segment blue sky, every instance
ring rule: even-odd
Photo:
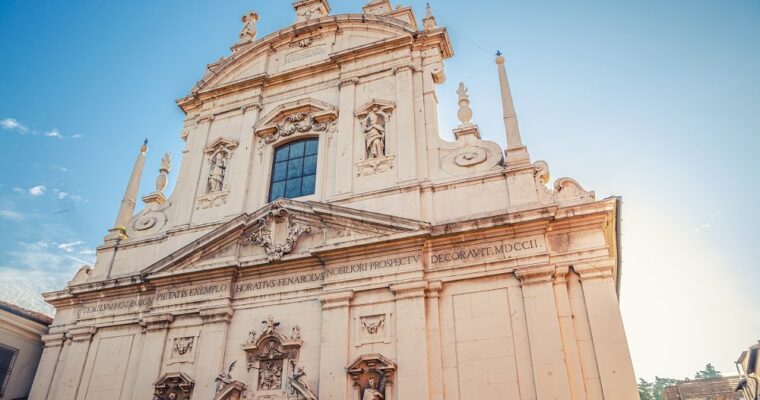
[[[754,209],[760,190],[753,177],[760,163],[760,3],[756,1],[547,1],[529,2],[472,0],[468,1],[431,1],[438,23],[449,28],[456,56],[446,63],[447,82],[439,87],[441,135],[448,138],[456,122],[456,85],[463,80],[468,86],[474,118],[484,137],[505,145],[493,53],[498,48],[505,54],[523,137],[534,160],[547,160],[553,177],[572,176],[600,197],[623,196],[623,276],[621,306],[637,375],[650,379],[655,375],[680,378],[692,374],[709,361],[728,374],[741,350],[760,339],[760,305],[756,302],[760,271],[752,251],[760,245],[756,231],[760,219]],[[173,101],[185,95],[201,76],[205,65],[228,53],[240,28],[239,16],[251,8],[262,16],[258,26],[260,37],[294,21],[289,1],[65,1],[0,1],[0,141],[2,148],[0,186],[0,298],[45,310],[37,293],[62,288],[82,263],[93,263],[94,250],[113,223],[138,147],[146,136],[151,143],[141,195],[151,191],[162,153],[174,154],[173,183],[183,147],[179,135],[183,116]],[[333,13],[359,12],[364,1],[331,1]],[[424,1],[408,1],[419,17],[424,14]]]

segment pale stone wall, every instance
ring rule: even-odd
[[[16,353],[10,374],[7,378],[5,389],[0,399],[14,399],[28,396],[43,350],[41,336],[47,332],[47,326],[35,321],[14,314],[4,310],[0,310],[0,344],[9,348],[14,349]]]

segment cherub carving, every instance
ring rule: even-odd
[[[363,122],[364,128],[365,146],[367,159],[381,157],[385,155],[385,141],[386,115],[381,111],[379,106],[375,105],[365,118]]]
[[[226,373],[223,372],[218,375],[216,379],[216,393],[220,392],[225,386],[233,381],[232,379],[231,372],[236,364],[237,361],[233,361],[230,365]]]
[[[280,322],[274,321],[273,316],[269,315],[266,320],[262,321],[262,324],[266,324],[266,327],[262,334],[263,335],[269,335],[274,333],[276,328],[280,325]]]
[[[297,324],[293,326],[292,330],[292,334],[291,338],[295,340],[300,339],[301,339],[301,329],[299,325]]]
[[[243,27],[239,35],[240,39],[240,43],[251,41],[255,40],[257,32],[256,23],[259,19],[258,13],[253,12],[249,12],[241,17],[241,21],[243,22]]]
[[[249,332],[248,339],[248,343],[255,343],[256,339],[256,332],[257,331],[253,330]]]
[[[362,321],[362,325],[364,326],[368,333],[373,335],[379,331],[384,325],[384,318],[375,321],[363,320]]]

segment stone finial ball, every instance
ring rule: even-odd
[[[496,64],[500,64],[498,65],[504,64],[505,60],[505,59],[502,55],[498,55],[495,60]]]

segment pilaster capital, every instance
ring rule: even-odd
[[[535,284],[548,283],[552,282],[553,276],[555,270],[554,266],[548,265],[543,266],[533,266],[517,268],[514,271],[515,276],[520,280],[522,286],[534,285]]]
[[[567,274],[569,273],[570,265],[560,265],[555,267],[553,278],[555,285],[562,285],[566,284],[567,280]]]
[[[85,326],[81,327],[76,327],[71,329],[66,332],[66,336],[71,340],[75,342],[78,341],[84,341],[91,340],[92,336],[97,332],[97,328],[93,326]]]
[[[574,263],[572,266],[575,272],[579,274],[581,281],[586,281],[596,279],[609,279],[613,278],[613,273],[615,265],[614,259],[606,259],[598,261],[582,262]]]
[[[327,294],[320,297],[320,302],[321,300],[323,310],[344,307],[349,307],[350,301],[354,294],[353,290],[347,291]]]
[[[45,347],[55,347],[63,345],[67,338],[65,333],[62,332],[58,333],[53,333],[40,336],[43,342]]]
[[[352,77],[350,78],[341,79],[338,86],[342,88],[344,86],[349,86],[358,84],[359,78],[355,77]]]
[[[404,64],[406,65],[401,65],[393,67],[391,72],[395,75],[399,73],[400,72],[408,71],[413,72],[416,70],[414,66],[410,64]]]
[[[254,109],[261,110],[263,106],[261,96],[256,96],[256,97],[253,102],[241,106],[241,112],[245,113],[249,110]]]
[[[428,283],[424,281],[417,281],[411,282],[390,285],[390,290],[394,293],[397,300],[401,299],[421,297],[425,297],[425,291],[428,287]]]
[[[209,115],[198,116],[196,119],[196,124],[199,125],[203,124],[204,123],[209,123],[213,121],[215,117],[213,114],[209,114]]]
[[[427,287],[425,290],[425,293],[426,297],[431,298],[439,298],[440,296],[440,292],[442,289],[442,282],[440,281],[429,281]]]
[[[148,332],[152,331],[168,329],[171,323],[174,320],[174,316],[171,314],[160,314],[158,315],[150,315],[142,318],[139,324],[143,327],[144,330]]]
[[[200,310],[199,313],[204,323],[213,323],[218,322],[229,323],[232,317],[234,310],[230,307],[219,307],[217,308],[213,308]]]

